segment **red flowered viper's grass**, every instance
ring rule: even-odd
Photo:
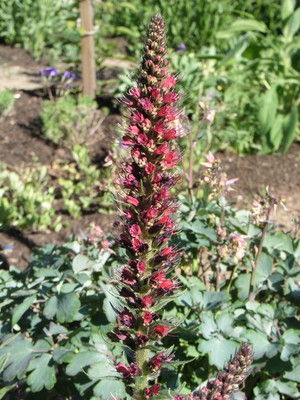
[[[120,187],[121,217],[119,243],[126,251],[126,264],[119,273],[117,290],[123,300],[122,308],[116,309],[117,317],[117,326],[110,335],[112,340],[121,342],[130,349],[127,353],[127,363],[119,362],[115,368],[122,375],[128,394],[136,400],[148,399],[160,393],[160,385],[155,382],[163,366],[171,362],[174,356],[170,350],[164,350],[161,346],[161,339],[168,334],[174,326],[168,321],[163,321],[160,310],[172,296],[178,285],[172,274],[179,252],[170,245],[169,241],[176,228],[171,215],[179,208],[171,192],[172,187],[178,182],[179,178],[174,169],[181,159],[175,140],[183,134],[180,121],[181,113],[176,106],[181,96],[175,91],[176,77],[167,70],[164,21],[160,14],[156,14],[151,19],[147,33],[144,54],[136,84],[122,100],[125,105],[131,112],[122,141],[124,145],[130,147],[130,156],[120,168],[120,177],[118,183]],[[174,398],[184,398],[180,394]]]

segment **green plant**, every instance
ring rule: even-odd
[[[2,0],[0,7],[0,35],[9,45],[20,44],[27,50],[32,52],[34,58],[39,59],[43,55],[57,60],[63,57],[67,61],[78,61],[79,57],[78,51],[80,40],[80,33],[76,26],[76,21],[79,15],[78,7],[75,1],[63,2],[59,0],[55,0],[50,3],[46,0],[34,1],[36,0]]]
[[[49,181],[47,177],[47,167],[38,165],[34,165],[18,172],[8,170],[6,164],[0,164],[0,223],[1,229],[8,229],[12,227],[23,229],[27,227],[37,230],[44,230],[50,227],[56,230],[61,229],[60,217],[55,218],[55,211],[54,207],[55,195],[55,188],[49,185]]]
[[[3,118],[8,115],[11,111],[14,105],[14,100],[15,102],[14,96],[10,91],[4,90],[2,91],[0,91],[0,118]]]
[[[63,205],[73,217],[79,217],[82,213],[86,213],[97,210],[106,209],[106,213],[112,205],[113,191],[106,188],[100,187],[103,179],[97,166],[92,163],[86,146],[82,145],[74,145],[71,151],[73,161],[66,164],[65,162],[58,161],[54,163],[53,168],[58,174],[58,180],[57,180],[59,191],[63,201]]]
[[[83,144],[92,136],[93,136],[99,127],[102,121],[99,110],[97,112],[97,103],[90,98],[80,95],[76,98],[70,95],[67,95],[59,98],[54,102],[46,100],[43,104],[43,108],[41,112],[41,117],[43,124],[43,129],[45,137],[55,143],[63,144],[70,148],[76,144]]]

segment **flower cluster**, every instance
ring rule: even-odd
[[[277,205],[281,205],[286,210],[284,203],[284,198],[280,197],[276,197],[270,194],[268,186],[266,188],[266,192],[265,197],[261,196],[253,201],[252,208],[252,219],[255,226],[262,227],[270,223],[270,218],[272,211],[276,212]]]
[[[219,256],[226,261],[231,258],[236,262],[244,258],[247,246],[247,243],[242,235],[237,232],[233,232],[228,235],[226,228],[219,225],[217,230],[218,238],[220,243],[217,248]]]
[[[173,359],[173,354],[161,349],[161,339],[167,335],[173,327],[171,321],[162,321],[160,315],[161,301],[169,299],[179,285],[171,274],[179,252],[168,243],[176,228],[172,216],[178,207],[170,191],[180,178],[173,170],[182,158],[173,140],[183,135],[182,128],[179,121],[181,114],[176,106],[180,96],[174,89],[177,78],[167,70],[164,21],[162,17],[158,14],[152,17],[148,30],[140,72],[137,83],[121,101],[131,111],[121,143],[129,148],[130,156],[120,167],[120,175],[118,182],[120,189],[121,215],[119,243],[125,250],[127,257],[126,264],[120,271],[118,291],[124,302],[122,308],[116,310],[118,323],[114,331],[110,336],[112,340],[119,341],[131,349],[134,356],[129,356],[128,365],[119,363],[116,367],[126,384],[128,393],[136,399],[148,399],[160,393],[160,386],[152,381],[158,377],[162,367]]]
[[[209,185],[210,189],[211,198],[214,199],[226,195],[226,193],[232,190],[232,186],[239,178],[227,179],[226,174],[222,172],[220,160],[216,159],[212,153],[209,153],[206,157],[206,162],[202,163],[206,168],[200,180],[205,184]]]
[[[188,399],[195,400],[230,400],[230,394],[238,391],[240,386],[249,374],[249,369],[252,362],[252,349],[247,343],[241,346],[227,366],[218,374],[217,378],[208,382],[206,386],[194,392],[193,395],[188,397]]]
[[[73,83],[76,79],[76,75],[73,71],[65,70],[64,72],[60,73],[57,68],[53,67],[47,67],[39,71],[40,76],[41,76],[46,89],[47,89],[48,95],[51,101],[55,101],[54,100],[53,88],[55,88],[55,94],[60,97],[66,94],[68,90],[73,89]]]

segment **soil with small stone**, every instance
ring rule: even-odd
[[[39,76],[39,70],[46,66],[37,63],[22,49],[0,45],[0,90],[7,89],[12,91],[16,98],[14,108],[10,115],[0,122],[0,162],[6,163],[9,169],[19,171],[31,162],[33,157],[38,157],[40,163],[48,166],[58,159],[70,162],[69,153],[64,149],[54,145],[44,139],[42,135],[42,124],[39,116],[45,95],[41,87]],[[267,185],[272,195],[284,197],[287,210],[278,209],[276,219],[278,226],[285,231],[296,231],[296,226],[294,221],[298,220],[299,228],[300,208],[300,144],[295,142],[285,157],[274,155],[261,156],[255,155],[240,157],[234,153],[226,152],[217,155],[221,160],[224,168],[229,178],[239,178],[234,191],[230,193],[230,199],[239,208],[249,208],[254,196],[264,190]],[[101,226],[108,231],[112,229],[112,223],[117,216],[95,213],[91,213],[76,219],[68,217],[69,228],[63,228],[58,234],[52,231],[40,232],[34,232],[28,228],[22,231],[0,232],[0,249],[3,249],[2,256],[4,267],[13,264],[23,268],[28,264],[32,248],[49,243],[62,244],[73,234],[79,236],[81,231],[85,231],[92,222]],[[104,158],[115,136],[115,128],[120,119],[119,109],[109,97],[98,99],[99,103],[108,105],[110,109],[110,115],[105,117],[90,145],[92,159],[99,160]],[[108,63],[108,69],[113,67]]]

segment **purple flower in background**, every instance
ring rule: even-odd
[[[64,80],[72,80],[72,81],[76,79],[76,74],[73,72],[71,72],[67,70],[63,72],[62,76]]]
[[[47,78],[52,78],[58,75],[58,71],[57,68],[50,67],[48,67],[44,69],[41,69],[39,72],[41,76],[45,76]]]
[[[184,51],[188,50],[187,49],[184,43],[182,41],[176,49],[177,52]]]

